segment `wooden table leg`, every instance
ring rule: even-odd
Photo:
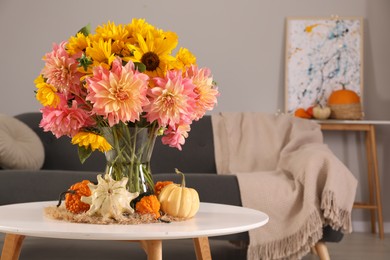
[[[208,237],[199,237],[197,238],[193,238],[193,239],[197,260],[211,260],[211,252]]]
[[[373,165],[374,163],[373,150],[372,141],[370,137],[371,135],[370,133],[371,129],[369,128],[367,132],[365,134],[366,152],[367,162],[368,178],[369,198],[369,205],[375,205],[376,207],[374,207],[370,209],[371,217],[371,229],[372,233],[376,234],[376,214],[377,208],[377,204],[375,204],[374,191],[375,193],[374,182],[374,174],[375,174]]]
[[[375,124],[331,124],[321,123],[321,129],[324,130],[356,131],[363,131],[366,133],[365,137],[366,154],[367,158],[368,174],[369,202],[365,203],[355,202],[353,206],[355,208],[365,209],[369,209],[371,214],[371,229],[373,233],[376,233],[376,219],[378,224],[379,235],[380,239],[384,239],[384,231],[382,211],[381,191],[379,175],[375,132]]]
[[[323,242],[317,242],[315,246],[315,248],[316,252],[320,259],[321,260],[330,260],[330,258],[328,250],[325,243]]]
[[[376,201],[378,220],[378,225],[379,235],[380,239],[384,240],[384,231],[382,213],[381,191],[379,176],[378,169],[378,164],[376,146],[375,129],[373,125],[370,125],[370,130],[369,132],[371,145],[373,165],[374,175]]]
[[[162,260],[162,241],[160,240],[142,240],[140,241],[142,249],[146,252],[148,260]]]
[[[6,234],[3,247],[1,256],[1,260],[18,260],[19,258],[20,253],[23,241],[25,237],[24,235],[8,234]]]

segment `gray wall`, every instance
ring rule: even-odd
[[[285,18],[289,16],[363,16],[365,23],[364,66],[364,106],[367,119],[390,120],[390,93],[388,85],[390,72],[390,52],[388,48],[390,39],[390,0],[242,0],[238,1],[208,0],[189,1],[173,0],[145,0],[141,1],[129,0],[69,0],[65,1],[53,0],[0,0],[0,76],[1,82],[0,113],[13,115],[24,112],[37,111],[40,107],[34,96],[34,79],[39,73],[43,65],[41,57],[50,50],[52,43],[64,40],[75,33],[80,27],[90,22],[93,28],[110,20],[116,23],[129,23],[133,17],[144,18],[149,22],[161,28],[177,32],[179,36],[179,45],[187,47],[197,56],[199,65],[211,67],[222,93],[216,111],[252,111],[273,112],[284,109],[284,64]],[[333,133],[325,133],[326,141],[340,158],[346,163],[361,182],[357,198],[363,198],[367,195],[364,151],[359,144],[363,141],[363,137],[355,133]],[[390,175],[386,173],[390,168],[389,152],[390,146],[390,126],[377,127],[379,166],[382,182],[382,194],[385,221],[390,222],[390,192],[383,187],[390,187]],[[368,220],[366,211],[354,210],[353,222]]]

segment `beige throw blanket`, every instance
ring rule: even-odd
[[[270,218],[269,223],[262,227],[249,232],[250,242],[248,249],[248,259],[298,259],[308,253],[310,249],[322,236],[322,229],[324,224],[328,224],[347,233],[352,231],[351,222],[351,211],[355,196],[357,181],[351,173],[323,143],[322,135],[319,125],[309,120],[295,118],[288,115],[276,115],[257,113],[219,113],[212,116],[216,162],[218,174],[236,174],[238,179],[243,206],[256,209],[267,213]]]

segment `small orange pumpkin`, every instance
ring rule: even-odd
[[[331,113],[330,117],[335,119],[339,119],[346,120],[351,119],[355,120],[358,119],[362,119],[363,115],[361,105],[361,101],[359,95],[355,91],[351,90],[345,88],[345,85],[343,85],[342,89],[336,90],[332,92],[328,99],[328,105],[331,109]]]
[[[345,89],[344,85],[343,88],[343,89],[333,91],[329,97],[328,100],[328,104],[331,105],[349,104],[353,104],[360,103],[360,98],[357,93],[351,90]]]

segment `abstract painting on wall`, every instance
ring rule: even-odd
[[[285,95],[286,103],[286,113],[292,113],[298,108],[306,108],[316,105],[326,105],[327,99],[333,90],[341,89],[343,86],[356,92],[362,97],[363,81],[363,19],[356,17],[345,18],[337,17],[329,18],[287,18],[286,33],[286,71],[285,81],[286,91]]]

